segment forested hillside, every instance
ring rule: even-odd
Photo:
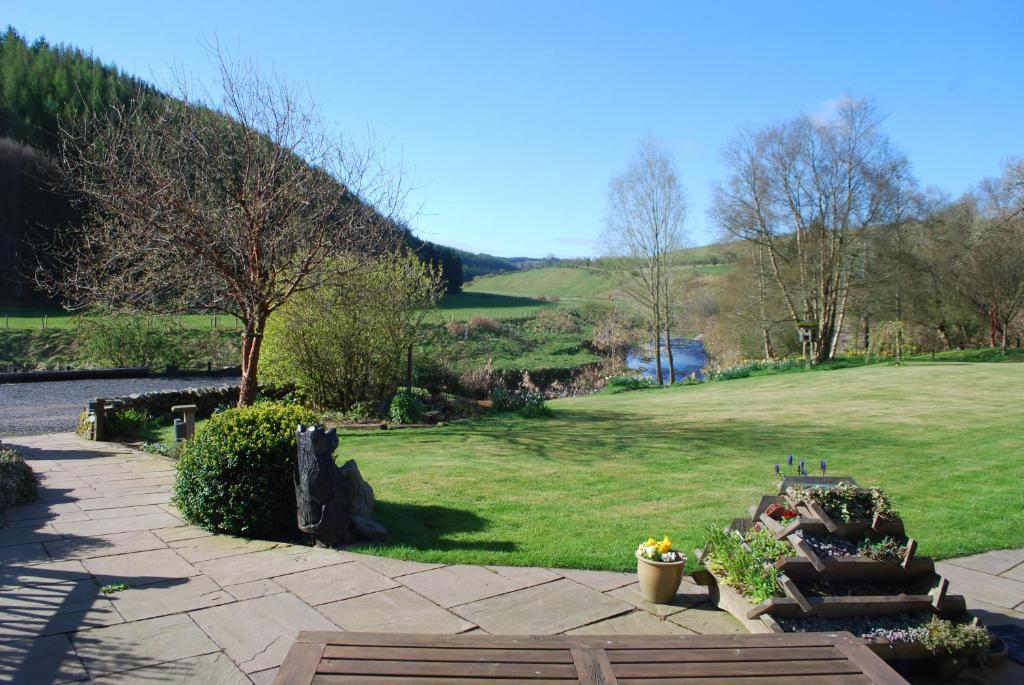
[[[45,244],[52,233],[77,217],[73,199],[56,191],[55,158],[58,153],[61,126],[127,102],[140,93],[156,97],[167,97],[148,84],[123,72],[72,46],[52,45],[41,39],[29,43],[10,26],[0,37],[0,181],[0,293],[0,302],[37,302],[43,297],[32,290],[27,272],[36,260],[32,246]],[[408,244],[423,258],[441,267],[450,292],[459,292],[463,281],[460,251],[417,238],[407,228],[399,227],[405,232]]]

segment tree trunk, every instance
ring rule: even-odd
[[[670,328],[668,321],[666,318],[665,331],[665,348],[667,355],[669,374],[669,384],[674,385],[676,381],[676,376],[674,366]]]
[[[996,347],[996,334],[998,326],[997,321],[997,313],[995,307],[990,307],[987,312],[988,316],[989,330],[990,347]]]
[[[654,315],[654,347],[656,371],[656,378],[658,386],[662,385],[664,380],[661,362],[661,347],[660,342],[661,334],[660,327],[661,323],[660,318],[660,313],[656,305]]]
[[[409,344],[407,351],[406,376],[407,391],[411,396],[413,381],[413,345]]]
[[[265,322],[265,318],[247,322],[242,335],[241,379],[238,403],[239,407],[249,406],[254,403],[258,389],[258,366]]]

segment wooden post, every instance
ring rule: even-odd
[[[172,413],[181,413],[184,426],[184,434],[185,439],[190,439],[194,437],[195,429],[195,420],[197,409],[197,405],[193,404],[187,405],[176,405],[171,408]]]
[[[97,398],[92,404],[94,422],[93,424],[92,439],[95,441],[103,441],[105,437],[105,398]]]

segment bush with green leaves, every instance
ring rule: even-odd
[[[389,417],[393,423],[402,424],[409,424],[418,423],[422,420],[425,409],[424,404],[416,388],[412,391],[402,390],[395,395],[390,404],[389,411]]]
[[[174,490],[174,501],[188,522],[211,531],[267,539],[292,539],[296,533],[296,503],[293,484],[293,473],[297,460],[296,430],[299,424],[310,426],[317,419],[312,412],[298,405],[264,402],[247,407],[229,409],[211,416],[181,451]]]
[[[78,316],[73,323],[79,339],[79,356],[88,363],[102,366],[117,367],[127,367],[142,366],[154,369],[184,365],[187,356],[182,349],[175,334],[181,329],[178,320],[170,316],[140,315],[116,313],[104,314]]]
[[[659,387],[656,381],[653,379],[635,375],[622,375],[609,378],[606,386],[608,394],[615,394],[623,392],[649,389]]]
[[[20,453],[0,444],[0,512],[10,506],[34,501],[37,496],[37,480],[35,475]]]
[[[112,438],[132,439],[143,437],[151,437],[158,429],[158,423],[147,411],[131,408],[116,409],[106,414],[106,436]]]

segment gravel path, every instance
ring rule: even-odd
[[[98,397],[113,397],[156,390],[167,390],[194,387],[215,387],[238,383],[237,379],[225,378],[185,377],[62,381],[14,384],[0,384],[0,436],[29,435],[70,431],[74,430],[79,416],[89,401]]]

